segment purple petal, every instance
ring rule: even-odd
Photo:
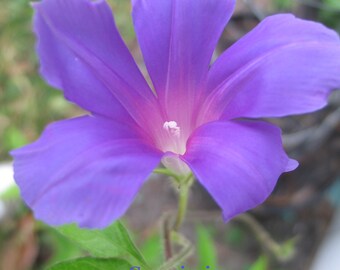
[[[251,32],[225,52],[214,64],[209,75],[208,89],[213,92],[210,97],[210,103],[213,99],[212,107],[216,115],[222,115],[228,119],[240,117],[273,117],[310,112],[321,108],[326,105],[328,96],[334,88],[340,87],[340,41],[338,35],[333,31],[318,23],[298,19],[291,15],[277,15],[267,18],[262,22]]]
[[[298,166],[297,162],[289,159],[285,153],[282,146],[280,129],[270,124],[262,122],[238,121],[227,121],[225,122],[213,122],[200,127],[194,133],[188,142],[186,154],[182,157],[187,163],[203,186],[208,190],[223,211],[223,215],[227,221],[234,216],[255,207],[263,202],[271,193],[280,175],[284,172],[292,170]]]
[[[38,38],[38,44],[37,48],[41,63],[41,72],[48,82],[53,86],[64,90],[67,99],[94,113],[121,119],[127,119],[127,111],[138,122],[143,122],[141,114],[145,108],[153,107],[155,98],[121,38],[116,28],[110,8],[105,1],[75,0],[45,0],[33,5],[36,11],[34,27]]]
[[[133,6],[133,18],[137,36],[144,56],[145,62],[159,98],[162,105],[166,105],[169,120],[175,120],[179,122],[184,122],[180,120],[184,116],[182,112],[182,108],[188,108],[188,112],[194,107],[195,99],[197,99],[205,83],[212,55],[221,33],[232,13],[235,2],[234,0],[166,0],[162,1],[158,0],[132,0]],[[187,119],[192,116],[187,114]]]
[[[107,226],[124,214],[141,186],[146,180],[148,176],[160,161],[162,153],[149,146],[141,137],[137,131],[132,127],[99,117],[81,117],[55,123],[49,126],[38,141],[23,148],[13,151],[15,179],[20,188],[22,196],[27,204],[33,209],[36,217],[52,225],[57,225],[76,222],[82,227],[95,228],[101,228]]]

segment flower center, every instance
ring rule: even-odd
[[[180,127],[177,123],[176,121],[165,121],[163,125],[163,130],[164,132],[162,138],[163,136],[162,143],[162,150],[166,152],[167,151],[169,151],[178,154],[185,154],[186,139],[183,135]]]
[[[162,157],[162,162],[165,167],[176,173],[180,175],[187,175],[190,171],[189,167],[178,157],[186,152],[186,138],[178,125],[176,121],[167,121],[163,123],[164,136],[163,147],[163,151],[167,152],[163,158]]]
[[[169,134],[178,138],[180,137],[180,128],[177,123],[176,121],[168,121],[170,122],[165,122],[163,125],[164,130],[166,130]]]

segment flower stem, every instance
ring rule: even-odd
[[[170,219],[168,215],[164,216],[163,224],[163,228],[164,246],[165,258],[167,262],[173,256],[172,252],[171,235],[171,231],[170,226],[172,226],[171,224],[169,227]]]
[[[179,230],[185,218],[187,211],[188,201],[189,195],[189,191],[194,179],[194,178],[191,172],[188,176],[178,175],[166,168],[158,168],[154,170],[154,173],[169,176],[173,178],[177,190],[177,186],[179,190],[178,194],[179,198],[177,214],[175,222],[173,220],[173,214],[166,214],[162,219],[163,236],[163,240],[165,256],[165,264],[160,267],[159,270],[172,269],[179,264],[185,259],[191,255],[193,248],[189,241],[184,241],[185,238],[178,234],[178,230]],[[173,246],[174,242],[183,247],[179,253],[173,254]]]
[[[162,270],[177,269],[178,265],[184,261],[189,257],[190,257],[194,250],[193,246],[190,242],[190,241],[180,234],[173,231],[171,233],[171,237],[174,242],[181,246],[181,250],[171,258],[166,261],[158,270]]]
[[[172,172],[168,169],[164,168],[158,168],[153,171],[156,174],[160,174],[172,177],[176,182],[177,183],[179,183],[180,179],[178,175]]]
[[[190,188],[193,182],[193,175],[191,174],[185,178],[183,182],[182,180],[181,183],[179,193],[179,198],[177,215],[176,220],[174,226],[174,231],[178,231],[182,224],[184,220],[186,215]]]
[[[154,170],[154,173],[159,174],[166,175],[172,177],[176,183],[179,187],[179,199],[177,215],[176,220],[174,224],[173,230],[178,231],[183,222],[184,221],[187,210],[189,191],[194,179],[192,173],[188,175],[183,177],[183,176],[178,175],[166,168],[158,168]]]

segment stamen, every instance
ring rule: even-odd
[[[180,137],[180,128],[177,123],[176,121],[168,121],[163,124],[163,128],[172,135],[176,137]]]

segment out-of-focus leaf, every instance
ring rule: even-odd
[[[18,199],[20,198],[20,192],[18,186],[14,185],[11,186],[1,194],[0,198],[5,201],[9,200]]]
[[[55,264],[63,261],[72,259],[80,257],[84,255],[84,251],[72,241],[67,238],[63,236],[51,227],[48,226],[42,223],[37,223],[42,226],[42,231],[46,233],[41,234],[41,242],[46,245],[51,247],[52,257],[48,261],[46,265],[47,268]]]
[[[236,226],[230,226],[226,235],[225,238],[228,244],[229,244],[234,247],[238,247],[241,246],[244,241],[245,237],[244,233],[242,229]]]
[[[204,269],[208,266],[212,269],[217,269],[217,258],[216,251],[213,238],[210,232],[205,227],[201,226],[197,226],[196,230],[197,236],[197,250],[199,262],[199,269]]]
[[[280,10],[290,10],[292,7],[294,3],[293,1],[289,0],[275,0],[274,3],[277,9]]]
[[[155,267],[159,266],[162,262],[162,253],[163,251],[161,245],[161,239],[159,234],[156,234],[145,240],[141,248],[141,250],[146,259],[150,265]]]
[[[286,241],[282,244],[281,243],[280,250],[280,254],[283,261],[285,261],[289,260],[295,256],[296,252],[296,244],[298,240],[298,237],[294,237]]]
[[[132,267],[131,266],[127,261],[121,259],[115,258],[108,259],[94,258],[87,257],[59,263],[49,268],[49,270],[117,270],[128,270]]]
[[[334,11],[340,11],[340,2],[337,0],[324,0],[325,7],[326,5],[329,9],[330,8],[334,9]]]
[[[131,239],[127,230],[121,222],[117,221],[110,226],[102,230],[95,230],[81,229],[74,224],[63,226],[56,229],[67,237],[75,242],[82,248],[91,253],[91,255],[98,257],[104,257],[108,258],[129,255],[136,260],[136,262],[142,265],[144,269],[148,269],[147,264],[143,256]]]
[[[323,7],[320,11],[318,15],[318,20],[330,27],[339,32],[340,30],[340,23],[339,18],[340,4],[339,0],[325,0],[321,2]]]
[[[269,262],[267,257],[263,255],[261,256],[260,256],[254,264],[250,266],[249,270],[267,270],[268,268],[268,266]]]
[[[5,130],[4,138],[4,142],[7,149],[12,149],[20,147],[28,143],[27,139],[26,138],[22,133],[20,130],[13,126],[11,126]]]

